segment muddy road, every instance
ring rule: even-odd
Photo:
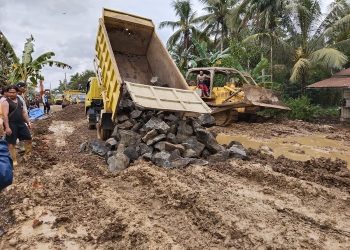
[[[79,144],[96,136],[95,132],[87,129],[82,105],[76,105],[57,112],[48,119],[36,122],[34,130],[35,152],[28,162],[21,161],[15,172],[15,183],[0,194],[0,249],[222,249],[267,248],[350,249],[350,173],[346,160],[316,159],[291,159],[290,155],[282,156],[273,143],[278,144],[278,138],[285,138],[287,151],[294,150],[291,154],[307,155],[314,150],[332,158],[331,154],[348,155],[350,129],[335,125],[320,125],[298,122],[288,122],[265,124],[237,124],[228,128],[217,128],[211,129],[227,140],[238,139],[232,136],[243,136],[247,145],[253,140],[262,141],[249,151],[249,161],[236,160],[204,167],[193,165],[183,169],[164,169],[140,160],[126,170],[118,173],[109,173],[103,159],[95,155],[79,153]],[[306,136],[316,136],[338,142],[333,145],[308,145]]]

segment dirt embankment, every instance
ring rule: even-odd
[[[163,169],[143,161],[138,161],[126,170],[115,174],[109,173],[103,159],[91,154],[79,154],[79,145],[86,140],[95,137],[95,131],[88,131],[85,121],[83,108],[79,106],[72,106],[55,114],[52,118],[38,122],[34,130],[36,147],[33,157],[27,162],[23,162],[15,170],[15,184],[0,194],[0,236],[0,249],[100,249],[161,249],[176,248],[180,249],[277,248],[350,249],[350,201],[349,172],[344,162],[322,159],[305,162],[292,161],[282,157],[277,159],[262,154],[256,151],[250,151],[250,159],[246,161],[236,160],[204,167],[192,166],[182,169]],[[284,131],[283,123],[280,131]]]

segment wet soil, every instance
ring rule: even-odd
[[[256,150],[249,150],[249,161],[236,160],[204,167],[198,166],[170,170],[157,167],[144,161],[138,161],[126,170],[118,173],[109,173],[103,159],[92,154],[79,154],[79,146],[82,142],[96,137],[96,131],[87,129],[83,106],[74,105],[56,113],[50,118],[37,122],[34,129],[35,152],[28,162],[20,161],[20,165],[15,169],[15,183],[0,194],[0,249],[227,249],[276,248],[346,249],[350,249],[350,173],[344,162],[339,160],[322,159],[306,161],[293,161],[284,157],[275,158]],[[227,134],[243,133],[249,136],[258,136],[266,137],[321,133],[347,140],[349,131],[337,125],[331,128],[313,124],[288,122],[280,124],[276,123],[267,127],[255,124],[237,124],[229,128],[214,128],[219,132]]]

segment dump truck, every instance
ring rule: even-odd
[[[91,77],[87,85],[87,92],[85,102],[85,112],[87,116],[88,124],[88,128],[93,130],[96,126],[97,121],[103,107],[103,101],[101,89],[98,83],[98,81],[96,77]]]
[[[94,60],[95,71],[102,94],[103,106],[97,121],[97,128],[99,137],[104,140],[109,138],[114,128],[115,120],[117,117],[118,107],[122,94],[127,90],[136,106],[148,109],[170,111],[188,113],[211,113],[211,109],[200,97],[196,92],[190,89],[185,79],[175,64],[164,46],[155,31],[155,26],[152,20],[134,15],[108,9],[103,9],[102,18],[99,19],[99,24],[96,42],[96,56]]]
[[[213,110],[212,115],[215,117],[216,125],[225,126],[230,124],[237,119],[240,114],[243,114],[247,117],[255,117],[257,112],[265,108],[284,110],[290,110],[290,108],[286,107],[280,100],[277,94],[273,91],[259,86],[250,75],[233,68],[217,67],[206,67],[204,68],[193,68],[188,71],[186,75],[186,79],[191,89],[198,91],[198,93],[202,98]],[[208,93],[204,94],[203,86],[201,90],[197,82],[197,75],[201,73],[206,76],[204,81],[205,89]]]

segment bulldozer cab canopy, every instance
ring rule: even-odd
[[[233,68],[219,67],[204,67],[202,68],[193,68],[189,70],[188,71],[186,75],[187,82],[191,85],[193,85],[193,81],[195,81],[196,80],[195,75],[198,75],[202,70],[204,74],[211,76],[210,77],[210,89],[219,85],[223,85],[225,83],[218,83],[218,81],[229,81],[232,79],[240,82],[243,84],[257,85],[257,84],[254,80],[248,73],[242,72],[238,70]],[[216,76],[221,76],[220,79],[217,79]]]

